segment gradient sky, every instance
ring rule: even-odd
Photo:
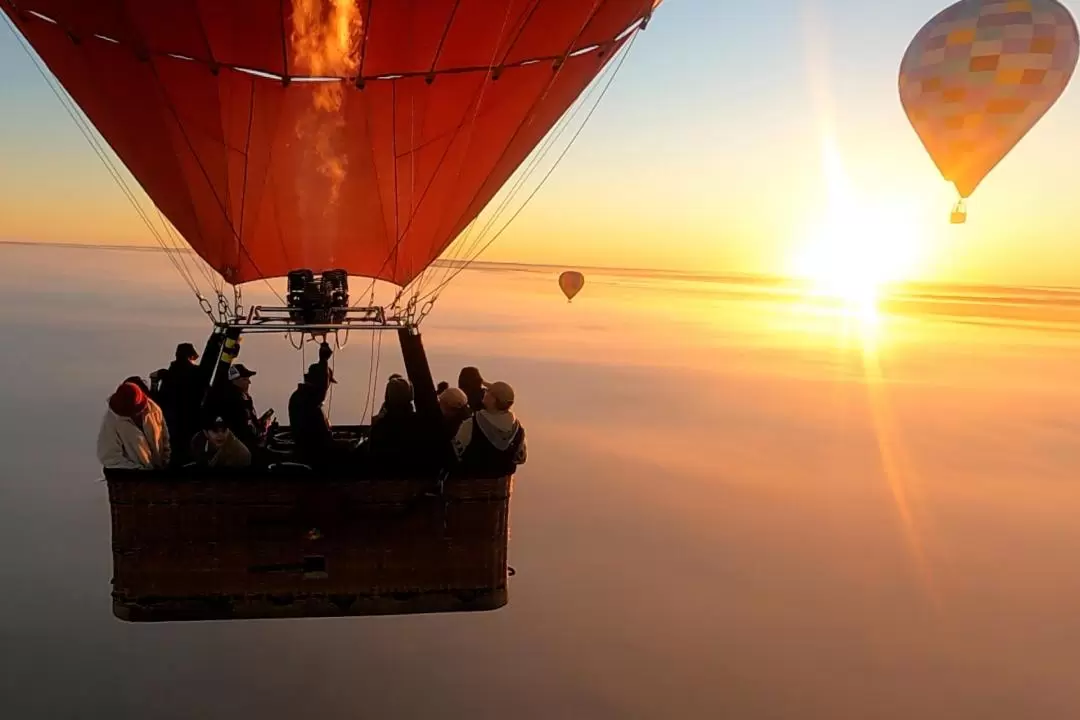
[[[1080,94],[1073,86],[1040,124],[990,176],[971,199],[967,226],[947,225],[954,191],[941,179],[906,120],[898,100],[896,77],[900,60],[914,32],[946,4],[943,0],[907,0],[891,3],[856,0],[665,0],[587,127],[543,190],[483,258],[491,260],[725,271],[788,272],[810,228],[821,222],[827,187],[823,147],[833,144],[859,208],[858,233],[867,245],[904,243],[913,278],[1024,283],[1078,284],[1072,254],[1080,220]],[[4,105],[0,120],[0,238],[101,243],[150,243],[146,230],[7,29],[0,31],[0,60]],[[889,230],[900,222],[911,229],[901,237]]]

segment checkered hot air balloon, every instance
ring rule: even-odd
[[[1057,0],[960,0],[934,17],[916,34],[901,63],[899,82],[901,102],[912,125],[945,179],[953,183],[962,198],[953,212],[953,222],[963,222],[966,216],[963,203],[982,181],[1055,103],[1068,85],[1077,64],[1080,41],[1073,17]]]

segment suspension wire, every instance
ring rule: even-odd
[[[175,105],[162,86],[161,96],[196,163],[211,190],[223,217],[228,221],[229,217],[225,205],[210,179],[210,176],[202,160],[195,151],[195,147],[182,121]],[[228,224],[233,236],[236,240],[239,251],[243,253],[260,278],[283,305],[287,304],[285,299],[262,273],[231,220]],[[163,87],[155,66],[151,66],[155,77]],[[254,93],[252,93],[252,103],[254,103]],[[246,193],[246,179],[245,181],[245,195]],[[245,161],[248,156],[245,152]]]
[[[393,159],[394,216],[394,223],[395,243],[391,250],[390,255],[393,259],[395,273],[397,268],[397,262],[398,248],[404,235],[400,232],[400,218],[399,175],[398,168],[399,160],[397,146],[397,79],[392,79],[391,84],[391,155]]]
[[[593,83],[587,94],[575,106],[570,112],[563,115],[538,150],[534,152],[525,168],[517,174],[517,179],[488,219],[478,235],[470,240],[475,224],[471,223],[450,248],[449,256],[444,255],[443,259],[448,261],[442,269],[443,279],[437,286],[443,286],[461,268],[460,257],[466,257],[466,265],[472,261],[467,258],[472,250],[480,244],[487,233],[514,200],[541,163],[546,157],[583,107],[588,104],[588,100],[596,90],[600,83]],[[416,291],[418,296],[422,295],[427,282],[426,276],[418,285]],[[553,77],[540,99],[546,96],[558,78]],[[556,76],[563,69],[561,64],[556,72]],[[610,70],[609,66],[603,69],[605,73]]]
[[[365,404],[361,416],[361,424],[367,416],[370,408],[372,419],[376,413],[374,404],[377,396],[378,373],[381,359],[382,332],[374,332],[372,336],[371,354],[369,364],[369,376],[368,383],[365,394]]]
[[[460,263],[462,258],[468,258],[470,253],[483,239],[493,223],[517,196],[527,180],[531,178],[539,164],[547,155],[586,102],[575,103],[574,109],[562,117],[523,169],[519,172],[516,180],[480,231],[475,237],[471,237],[476,224],[480,218],[479,213],[472,219],[457,239],[440,259],[444,264],[430,274],[422,273],[414,285],[414,293],[418,296],[422,295],[429,282],[439,278],[435,285],[441,284]],[[585,100],[595,91],[597,85],[593,85]]]
[[[371,348],[369,362],[369,375],[368,382],[365,394],[365,404],[361,416],[361,423],[366,416],[370,405],[371,394],[374,384],[376,335],[382,335],[378,332],[373,332],[371,340]]]
[[[445,264],[430,274],[422,273],[415,285],[415,294],[419,296],[423,291],[429,280],[440,275],[444,280],[462,257],[466,257],[479,240],[474,238],[472,244],[468,243],[476,224],[482,213],[477,213],[440,259]],[[502,209],[515,197],[526,180],[531,176],[539,162],[549,151],[568,125],[571,117],[580,109],[583,103],[576,103],[574,110],[560,118],[552,132],[548,134],[539,149],[531,155],[530,160],[520,172],[516,173],[517,179],[505,196],[495,213],[496,217]],[[491,223],[490,219],[477,237],[481,239]]]
[[[493,241],[490,237],[489,231],[518,197],[528,181],[532,179],[537,170],[568,127],[570,123],[563,123],[555,129],[527,166],[520,172],[516,181],[486,220],[482,229],[473,236],[472,231],[474,224],[470,224],[450,249],[449,253],[440,258],[440,265],[437,271],[423,277],[415,287],[414,293],[422,304],[422,317],[426,317],[439,293],[444,288],[463,270],[476,260]],[[502,233],[532,199],[550,174],[550,170],[541,180],[540,184],[525,199],[497,235]],[[585,105],[581,104],[575,108],[574,114]],[[480,221],[478,216],[472,223]],[[561,154],[556,163],[562,159]]]
[[[565,157],[587,125],[615,79],[626,60],[637,37],[637,32],[629,40],[612,72],[603,87],[595,103],[586,115],[582,124],[571,138],[569,143],[560,154],[536,187],[526,198],[524,203],[511,216],[506,222],[480,249],[473,258],[467,259],[463,265],[455,270],[451,275],[432,291],[418,299],[422,301],[430,299],[425,306],[431,308],[443,289],[489,247],[493,242],[499,238],[541,189]]]
[[[476,123],[485,97],[491,84],[497,81],[497,76],[492,72],[490,81],[486,80],[481,85],[467,127],[465,148],[462,154],[462,159],[458,164],[452,185],[457,185],[466,162],[475,134]],[[497,39],[494,44],[491,57],[489,61],[489,67],[495,67],[495,60],[501,46],[509,25],[511,5],[509,3]],[[464,126],[461,123],[455,131],[455,136],[447,146],[436,172],[440,170],[443,162],[449,154],[450,147]],[[437,229],[442,227],[446,216],[446,205],[444,205],[439,217],[439,221],[436,225]],[[414,278],[413,282],[419,279],[421,283],[432,265],[428,265],[419,273],[418,278]],[[475,217],[468,223],[467,227],[471,228],[476,219]],[[402,292],[406,291],[407,286],[402,288]],[[433,176],[430,186],[435,181]],[[522,26],[522,31],[527,21]]]
[[[224,292],[224,280],[199,256],[190,252],[190,248],[185,247],[182,239],[171,223],[164,215],[158,207],[153,204],[166,235],[171,242],[174,249],[186,268],[187,264],[184,258],[190,255],[194,255],[193,263],[211,288],[219,295]]]
[[[6,25],[35,68],[62,106],[119,188],[132,205],[153,236],[159,243],[185,282],[198,295],[198,289],[194,286],[190,277],[179,265],[178,261],[172,255],[168,246],[126,183],[92,133],[73,102],[51,77],[11,19],[5,14]]]
[[[430,179],[415,204],[404,229],[397,236],[394,244],[376,275],[381,275],[392,257],[396,259],[398,247],[409,230],[420,206],[422,205],[449,155],[452,146],[464,127],[468,127],[468,133],[465,150],[462,161],[455,176],[455,185],[462,171],[467,154],[472,142],[473,133],[483,100],[492,81],[485,80],[481,85],[474,100],[471,115],[467,109],[458,125],[454,130],[450,141],[442,154]],[[511,6],[508,2],[498,38],[495,43],[489,63],[489,67],[494,67],[494,63],[508,26]],[[395,195],[397,186],[396,120],[392,123],[394,127]],[[396,307],[401,296],[406,290],[407,285],[401,287],[390,307]],[[371,281],[371,290],[373,299],[376,279],[374,276]],[[415,163],[415,147],[411,147],[410,152]],[[395,203],[395,227],[397,227],[397,212]],[[396,114],[396,98],[392,109]],[[396,80],[390,81],[396,83]]]
[[[457,254],[460,249],[460,242],[456,238],[443,254],[424,270],[407,286],[414,295],[419,295],[425,285],[435,277],[444,276],[449,272],[448,268],[452,268],[457,260]],[[470,232],[479,219],[479,213],[467,223],[459,237]]]
[[[560,76],[572,51],[574,44],[591,22],[602,4],[602,0],[595,0],[592,10],[588,17],[558,61],[550,79],[542,92],[533,103],[526,117],[519,125],[507,146],[503,151],[504,155],[523,128],[534,116],[537,106],[548,95]],[[470,204],[476,200],[476,194]],[[442,287],[444,283],[440,283],[439,287]],[[455,272],[451,277],[457,276]]]
[[[170,240],[175,241],[174,231],[166,221],[156,203],[152,203],[165,229],[165,236],[160,232],[112,159],[108,151],[97,137],[89,121],[75,102],[43,66],[42,62],[33,51],[12,20],[5,14],[7,27],[46,84],[60,103],[119,189],[124,195],[181,278],[195,296],[204,312],[214,321],[213,309],[199,287],[185,259],[186,254],[182,248],[170,244]],[[212,288],[217,289],[212,279],[208,277]]]
[[[455,243],[455,259],[465,257],[467,261],[473,250],[479,246],[490,230],[497,222],[532,177],[538,168],[566,131],[602,85],[605,78],[601,78],[601,82],[593,84],[581,101],[575,104],[574,108],[563,116],[554,130],[547,137],[538,152],[534,154],[523,173],[521,173],[510,190],[502,200],[470,243],[467,234],[461,244]],[[603,70],[603,75],[611,75],[612,65]]]
[[[189,258],[218,298],[223,297],[225,280],[184,242],[178,232],[155,204],[155,209],[167,237],[170,241],[176,256],[187,273],[195,282],[192,271],[188,268],[187,259]],[[223,322],[227,318],[218,318]]]
[[[334,383],[328,383],[329,387],[328,386],[329,396],[326,414],[328,422],[329,422],[332,416],[332,412],[334,389]],[[336,356],[332,355],[330,359],[330,376],[333,376],[334,368],[336,365]]]

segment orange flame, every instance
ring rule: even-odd
[[[293,0],[292,29],[291,36],[295,65],[303,73],[317,78],[350,77],[358,72],[360,39],[363,31],[361,14],[355,0]],[[313,135],[313,147],[318,156],[317,170],[330,180],[330,203],[336,202],[348,165],[348,157],[334,149],[334,139],[344,128],[345,120],[341,113],[344,96],[344,81],[329,81],[316,82],[313,94],[313,111],[299,122],[296,129],[298,137]]]

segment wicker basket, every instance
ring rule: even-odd
[[[329,616],[489,610],[507,603],[507,549],[512,478],[492,480],[449,479],[440,484],[416,480],[351,480],[302,477],[257,477],[149,478],[144,474],[111,473],[107,478],[111,505],[114,570],[114,614],[124,620],[143,621]]]

